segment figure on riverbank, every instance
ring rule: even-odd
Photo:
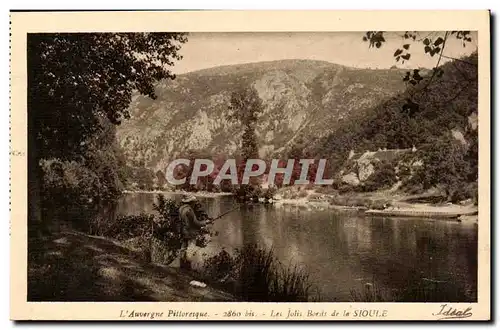
[[[190,263],[187,259],[187,250],[189,243],[189,241],[196,237],[199,230],[211,223],[214,220],[208,216],[200,202],[195,198],[197,197],[190,195],[192,196],[183,196],[179,210],[179,217],[181,221],[181,225],[182,243],[180,253],[180,267],[186,269],[190,269]]]

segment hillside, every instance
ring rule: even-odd
[[[356,113],[354,117],[342,119],[339,123],[338,128],[316,143],[305,147],[313,154],[329,157],[333,153],[341,152],[347,157],[350,150],[362,151],[384,149],[402,149],[422,146],[433,142],[442,135],[451,135],[464,144],[477,143],[477,116],[478,96],[477,53],[458,61],[449,62],[439,68],[444,74],[433,79],[432,83],[428,84],[426,79],[415,87],[410,86],[403,92],[391,97],[364,114]],[[417,109],[410,111],[404,110],[409,94],[413,95],[413,99],[417,104]]]
[[[404,86],[401,82],[403,71],[397,69],[385,70],[355,69],[326,62],[303,60],[286,60],[211,68],[178,76],[175,81],[161,83],[156,87],[157,101],[136,94],[130,107],[132,118],[118,127],[117,138],[124,151],[128,165],[143,166],[155,170],[163,170],[169,161],[184,154],[189,150],[201,150],[212,155],[221,154],[230,156],[238,149],[241,131],[238,124],[228,120],[229,113],[228,106],[231,92],[242,86],[254,86],[264,104],[264,111],[258,120],[257,132],[261,157],[283,154],[299,141],[310,141],[325,138],[337,129],[340,121],[349,119],[354,115],[358,116],[403,90]]]
[[[451,201],[477,198],[478,156],[478,94],[477,53],[460,60],[451,62],[440,67],[442,74],[429,83],[427,77],[421,83],[383,102],[362,116],[341,121],[338,129],[315,143],[300,146],[301,152],[328,158],[332,170],[343,175],[342,182],[357,187],[360,181],[365,181],[356,189],[377,190],[400,181],[402,188],[415,192],[440,186]],[[408,108],[408,95],[412,96],[413,108]],[[361,155],[350,160],[353,154]]]
[[[260,157],[328,158],[327,176],[349,176],[340,180],[344,184],[358,186],[359,166],[349,165],[348,156],[353,153],[362,154],[379,150],[417,150],[412,161],[424,165],[410,176],[396,173],[398,167],[410,160],[395,159],[390,162],[366,161],[370,168],[378,167],[377,173],[356,189],[378,190],[402,179],[404,187],[414,187],[418,191],[443,184],[448,195],[455,200],[474,196],[477,189],[477,53],[466,58],[447,63],[438,69],[443,73],[435,76],[421,72],[423,79],[417,86],[405,85],[402,80],[404,73],[399,69],[383,70],[353,69],[325,62],[290,60],[213,68],[182,75],[174,83],[157,85],[158,99],[154,101],[142,96],[136,96],[131,107],[132,118],[117,129],[117,136],[128,164],[143,169],[130,175],[140,188],[147,189],[153,185],[153,171],[164,170],[170,160],[183,156],[230,157],[238,153],[242,130],[239,124],[228,120],[230,113],[228,106],[231,92],[243,86],[254,86],[265,108],[258,119],[256,127]]]

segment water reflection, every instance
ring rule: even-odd
[[[339,214],[329,210],[319,211],[310,211],[292,207],[281,207],[258,205],[244,207],[223,217],[215,223],[214,228],[219,233],[206,248],[200,250],[193,248],[194,259],[201,264],[203,254],[212,255],[224,248],[228,250],[238,248],[247,243],[253,243],[273,248],[276,255],[283,263],[293,262],[303,265],[309,270],[312,279],[321,291],[322,298],[326,300],[347,301],[351,299],[351,289],[362,288],[365,283],[374,283],[388,291],[405,288],[409,280],[415,278],[439,282],[450,282],[469,287],[475,292],[477,280],[477,226],[452,222],[417,219],[396,219],[372,218],[354,214]],[[152,212],[153,194],[136,194],[125,196],[119,203],[118,214],[135,214],[143,212]],[[216,216],[230,210],[237,206],[231,197],[202,199],[210,216]]]

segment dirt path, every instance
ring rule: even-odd
[[[170,267],[148,263],[141,253],[130,249],[113,240],[101,237],[86,235],[79,232],[64,232],[48,238],[32,240],[29,244],[28,273],[28,301],[230,301],[234,298],[228,294],[209,287],[198,288],[192,286],[188,283],[194,279],[192,275]]]

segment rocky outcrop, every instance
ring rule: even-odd
[[[409,154],[416,152],[416,148],[411,149],[396,149],[373,151],[367,151],[361,154],[356,155],[352,150],[350,153],[348,159],[341,172],[341,182],[353,186],[358,186],[364,182],[375,173],[377,164],[384,162],[394,164],[395,173],[399,173],[399,167],[406,165],[406,161],[403,161],[403,156]],[[421,166],[421,162],[413,158],[411,161],[410,167]]]

